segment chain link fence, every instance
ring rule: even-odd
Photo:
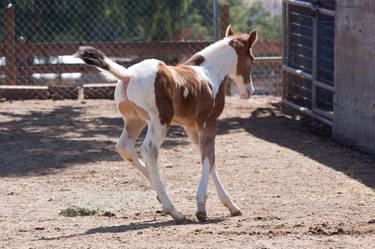
[[[71,56],[81,45],[94,46],[119,63],[127,67],[147,58],[157,58],[173,65],[185,60],[214,41],[214,23],[218,26],[220,38],[230,21],[230,7],[224,4],[216,6],[215,11],[214,1],[188,0],[175,1],[169,0],[158,1],[146,0],[78,0],[74,1],[64,0],[57,1],[47,0],[2,0],[0,6],[0,98],[13,99],[45,98],[62,99],[74,99],[79,97],[92,98],[113,98],[114,84],[104,84],[109,82],[99,74],[95,68],[86,65]],[[279,94],[281,81],[279,69],[281,62],[278,57],[281,53],[281,41],[260,41],[255,50],[256,55],[260,58],[253,75],[258,94]],[[214,18],[214,10],[217,14],[217,19]]]

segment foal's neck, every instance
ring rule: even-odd
[[[225,77],[231,73],[237,62],[237,55],[234,49],[229,44],[230,38],[224,38],[224,39],[213,44],[197,53],[205,58],[204,62],[200,65],[205,71],[208,76],[214,85],[214,87],[218,90],[223,82]]]

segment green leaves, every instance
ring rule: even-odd
[[[223,0],[222,3],[226,2],[226,3],[230,4],[230,16],[231,24],[233,28],[236,32],[249,33],[251,30],[256,29],[259,31],[259,40],[272,39],[281,39],[282,35],[282,19],[281,14],[273,16],[264,6],[262,2],[257,2],[249,6],[244,5],[242,0]]]

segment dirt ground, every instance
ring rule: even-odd
[[[246,102],[235,98],[228,98],[225,110],[220,121],[216,145],[216,162],[223,182],[236,204],[241,208],[243,215],[238,217],[230,217],[228,211],[220,203],[210,179],[207,204],[208,222],[198,223],[194,216],[196,211],[195,198],[201,171],[200,157],[180,127],[172,127],[160,153],[160,171],[168,192],[176,207],[193,221],[177,226],[170,217],[163,214],[154,192],[141,174],[113,150],[122,129],[122,120],[116,112],[112,101],[102,100],[68,101],[20,101],[0,103],[0,248],[375,248],[375,158],[344,147],[330,140],[322,127],[315,126],[291,112],[281,113],[278,98],[255,97]],[[97,211],[95,215],[67,217],[58,213],[74,206]]]

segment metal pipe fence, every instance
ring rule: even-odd
[[[283,82],[284,89],[283,91],[284,103],[305,113],[316,118],[332,127],[333,111],[333,98],[335,90],[333,77],[334,71],[334,18],[335,0],[324,1],[308,0],[283,0],[285,37],[284,35],[284,45],[283,64],[282,68],[284,73]]]
[[[149,57],[161,59],[169,64],[177,64],[215,41],[215,31],[220,38],[230,22],[230,9],[228,5],[216,5],[216,1],[161,1],[156,4],[150,0],[94,0],[78,1],[20,0],[16,1],[4,0],[0,4],[0,98],[12,99],[45,98],[61,99],[78,97],[80,91],[85,90],[83,96],[96,98],[92,92],[96,91],[96,97],[113,98],[113,84],[102,84],[109,82],[100,75],[96,69],[85,65],[71,56],[81,45],[90,45],[102,50],[105,54],[124,66],[129,66]],[[280,95],[281,83],[280,71],[281,65],[281,40],[263,40],[256,45],[255,54],[259,59],[253,75],[258,94],[269,94]]]

